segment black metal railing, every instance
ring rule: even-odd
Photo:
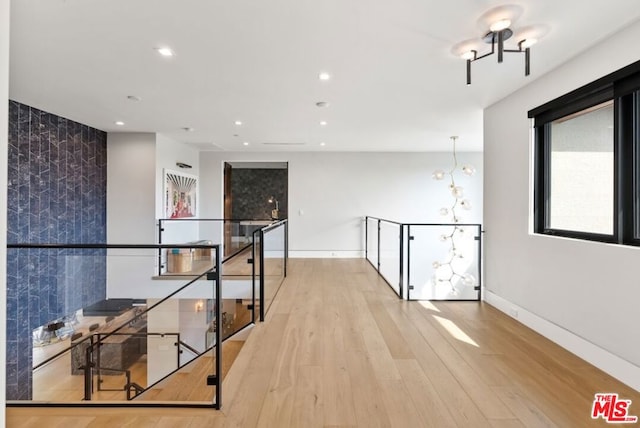
[[[195,310],[213,314],[210,329],[207,333],[207,345],[204,351],[197,349],[183,341],[178,332],[172,342],[177,350],[177,369],[181,368],[180,359],[183,350],[200,355],[211,351],[215,352],[216,367],[213,374],[207,378],[207,384],[216,386],[215,400],[210,406],[220,408],[222,374],[220,364],[222,360],[220,343],[255,322],[258,318],[262,321],[286,276],[288,255],[288,223],[286,219],[265,224],[249,224],[254,228],[249,235],[250,248],[235,251],[221,263],[221,246],[200,240],[187,243],[167,242],[155,245],[113,244],[10,244],[6,247],[12,251],[55,251],[54,257],[70,256],[102,261],[102,265],[117,250],[134,250],[135,263],[146,263],[156,267],[155,272],[160,272],[158,255],[174,249],[190,251],[201,250],[210,251],[211,263],[203,272],[188,277],[188,282],[144,309],[140,307],[126,319],[107,317],[109,329],[101,325],[99,330],[93,330],[73,340],[72,344],[33,366],[33,373],[65,359],[72,359],[71,354],[81,352],[83,363],[76,368],[82,371],[83,380],[82,395],[76,400],[101,405],[99,401],[94,401],[94,393],[116,389],[125,391],[127,400],[135,398],[169,376],[170,372],[155,382],[145,382],[137,379],[133,371],[127,368],[105,364],[101,349],[106,349],[109,341],[117,337],[134,338],[157,336],[171,336],[174,332],[128,332],[124,329],[158,311],[160,306],[174,299],[193,296],[192,290],[203,281],[212,281],[214,294],[206,302],[213,302],[213,306],[204,308],[201,301]],[[249,264],[246,278],[234,277],[235,313],[225,313],[222,308],[224,283],[222,276],[222,264],[228,262],[236,265]],[[120,377],[124,379],[123,384],[115,388],[106,387],[103,382],[111,379],[106,376]],[[248,282],[246,297],[237,299],[237,284],[242,281]],[[23,253],[20,258],[22,264],[36,253]],[[203,407],[199,404],[179,403],[178,407]],[[10,405],[37,403],[38,400],[22,402],[9,401]],[[167,220],[159,221],[161,230],[165,228]],[[63,260],[60,264],[73,264],[74,260]],[[55,399],[47,398],[42,400],[55,404]],[[247,263],[242,260],[241,253],[247,256]],[[153,250],[149,253],[138,254],[144,250]],[[119,266],[120,273],[127,270]],[[170,279],[181,282],[180,277]],[[213,225],[220,220],[212,220]],[[257,220],[245,220],[252,223]],[[170,220],[176,222],[187,220]]]
[[[471,300],[476,301],[481,299],[482,252],[482,224],[422,223],[405,223],[374,217],[368,215],[365,219],[365,257],[400,299],[415,300]]]
[[[33,366],[32,373],[52,373],[56,376],[82,376],[83,393],[76,401],[92,402],[97,407],[104,404],[93,400],[94,392],[116,390],[126,392],[128,399],[135,397],[145,390],[145,382],[138,381],[128,366],[107,362],[115,356],[107,356],[109,346],[113,346],[118,359],[131,351],[129,346],[138,342],[145,348],[150,336],[165,337],[175,346],[176,361],[157,375],[163,378],[181,367],[178,343],[182,342],[179,327],[173,331],[171,327],[161,331],[148,331],[148,317],[164,318],[168,306],[175,310],[182,310],[181,306],[185,301],[201,299],[207,302],[207,321],[213,334],[211,345],[202,353],[213,350],[215,357],[213,372],[205,382],[215,388],[215,399],[210,404],[182,402],[168,405],[179,407],[211,407],[219,409],[221,405],[222,388],[222,286],[220,280],[220,246],[191,244],[144,245],[124,244],[53,244],[29,243],[25,244],[7,244],[8,252],[27,265],[26,269],[18,270],[18,277],[11,280],[27,281],[41,273],[32,266],[38,267],[36,257],[42,262],[51,264],[53,269],[67,269],[63,271],[47,274],[51,281],[70,281],[79,274],[74,264],[80,264],[90,272],[96,270],[93,264],[106,271],[111,258],[129,258],[152,274],[158,250],[171,248],[206,249],[212,253],[213,267],[193,278],[165,296],[151,301],[147,299],[147,308],[138,307],[132,308],[117,318],[108,317],[109,322],[95,331],[92,327],[88,335],[79,338],[66,347]],[[125,381],[116,388],[104,386],[108,376],[122,377]],[[9,405],[26,404],[37,404],[37,401],[8,401]],[[44,400],[50,403],[56,403],[56,391],[49,391],[51,398]],[[188,310],[195,312],[203,310],[204,304]],[[136,405],[155,405],[151,402],[141,402]],[[123,256],[119,250],[132,250]],[[134,328],[138,323],[145,327]],[[113,401],[105,405],[115,405]],[[66,401],[65,405],[74,404]],[[78,374],[74,375],[74,367]]]

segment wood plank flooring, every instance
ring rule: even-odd
[[[146,409],[8,408],[7,427],[18,427],[259,427],[574,427],[607,426],[603,421],[589,418],[595,392],[617,392],[621,397],[633,400],[630,413],[640,416],[640,394],[579,359],[486,304],[471,302],[407,302],[399,300],[366,261],[358,259],[290,259],[289,275],[273,302],[265,321],[254,328],[223,383],[223,408],[220,412],[204,409]]]

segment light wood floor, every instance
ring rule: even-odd
[[[266,322],[255,327],[223,382],[223,411],[200,409],[66,409],[8,408],[8,427],[258,427],[376,427],[572,427],[607,426],[604,422],[591,420],[590,411],[595,392],[617,392],[621,397],[633,400],[632,414],[640,416],[640,394],[632,390],[487,305],[473,302],[400,302],[365,260],[291,260],[289,274],[268,313]]]

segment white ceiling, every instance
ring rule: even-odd
[[[10,98],[110,132],[159,132],[179,141],[193,143],[202,150],[279,151],[287,150],[420,151],[450,149],[449,135],[459,135],[459,149],[482,151],[482,109],[552,69],[640,17],[639,0],[539,0],[515,1],[524,11],[512,28],[536,24],[546,25],[550,32],[532,48],[531,76],[524,77],[524,56],[507,53],[504,64],[497,64],[495,56],[473,63],[473,85],[465,86],[465,62],[451,53],[453,44],[482,35],[487,29],[477,21],[488,9],[505,3],[479,0],[438,1],[428,0],[229,0],[13,0],[11,6]],[[177,54],[171,59],[160,57],[153,48],[169,45]],[[318,81],[318,72],[329,71],[334,78],[327,82]],[[330,102],[330,107],[316,108],[317,101]],[[143,98],[137,103],[127,99],[128,94]],[[117,119],[125,122],[125,126],[115,126]]]

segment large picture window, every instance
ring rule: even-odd
[[[550,130],[549,189],[549,227],[553,229],[612,235],[614,231],[614,175],[613,102],[609,101],[568,116],[552,121]]]
[[[538,233],[615,243],[636,245],[640,244],[640,150],[638,150],[640,138],[640,61],[529,112],[529,117],[534,118],[535,137],[534,230]]]

